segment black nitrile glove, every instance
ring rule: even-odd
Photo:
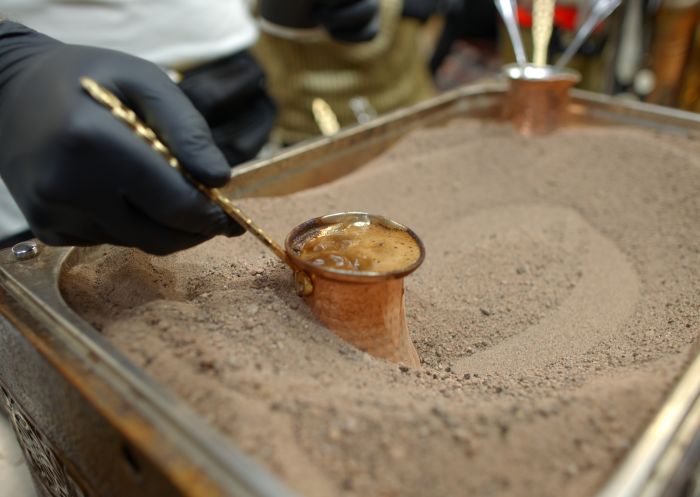
[[[192,176],[210,187],[222,186],[230,176],[229,165],[214,144],[205,121],[175,84],[156,65],[116,51],[64,44],[17,24],[6,21],[0,24],[0,172],[35,235],[44,242],[54,245],[85,245],[105,243],[137,247],[154,254],[165,254],[192,246],[218,234],[236,235],[243,230],[188,182],[129,128],[84,92],[79,83],[80,76],[91,77],[114,93],[152,127]]]
[[[460,11],[463,7],[463,0],[404,0],[404,4],[402,13],[403,17],[408,17],[417,19],[424,23],[428,18],[434,14],[446,15],[447,16]]]
[[[303,29],[309,29],[320,25],[324,27],[332,37],[339,41],[352,42],[361,42],[368,41],[375,37],[379,29],[379,0],[261,0],[260,5],[261,14],[264,19],[274,24],[288,28]]]
[[[245,50],[234,54],[199,66],[185,73],[179,84],[180,88],[206,120],[211,130],[215,143],[232,166],[254,158],[267,142],[276,117],[276,106],[267,91],[264,73],[252,55]]]
[[[364,42],[373,39],[379,31],[378,0],[318,0],[316,4],[315,11],[321,24],[325,27],[330,35],[337,40],[348,42]]]

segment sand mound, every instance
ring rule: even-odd
[[[413,133],[366,167],[332,184],[282,198],[246,200],[245,207],[280,240],[293,226],[318,215],[345,210],[360,210],[384,215],[412,227],[424,240],[428,254],[425,264],[407,280],[406,300],[409,328],[424,363],[421,370],[404,370],[356,351],[319,326],[293,291],[288,270],[262,251],[253,238],[217,239],[177,255],[154,259],[129,249],[101,248],[67,274],[62,284],[67,300],[131,359],[185,399],[208,420],[304,496],[416,496],[495,495],[592,496],[646,424],[681,371],[698,332],[700,304],[700,144],[693,140],[628,129],[598,128],[567,129],[547,138],[523,139],[504,126],[466,121]]]

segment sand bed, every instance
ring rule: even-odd
[[[348,496],[592,496],[651,418],[687,362],[700,321],[700,142],[630,129],[576,128],[540,140],[519,138],[506,126],[463,121],[445,127],[415,132],[366,167],[334,183],[284,198],[246,200],[245,205],[280,241],[294,225],[314,216],[344,210],[361,210],[386,215],[413,228],[424,239],[428,256],[423,266],[407,280],[406,300],[409,328],[424,365],[420,370],[400,368],[353,349],[319,326],[293,291],[288,270],[262,251],[252,237],[213,240],[192,250],[159,259],[126,249],[102,248],[67,274],[62,284],[68,301],[138,365],[189,402],[202,415],[301,494],[309,497]]]

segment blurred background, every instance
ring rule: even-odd
[[[380,0],[381,25],[378,36],[370,42],[352,46],[332,41],[307,43],[283,38],[263,30],[253,52],[266,74],[270,93],[278,106],[278,114],[272,134],[273,150],[320,134],[331,134],[336,130],[412,104],[461,85],[498,77],[501,66],[515,60],[509,39],[492,0]],[[700,0],[624,0],[615,12],[598,25],[568,65],[582,73],[581,89],[692,111],[700,112]],[[549,48],[548,61],[556,61],[572,40],[598,0],[558,0],[556,4],[553,32]],[[518,20],[529,61],[531,57],[532,0],[519,0]],[[327,108],[314,108],[314,100],[321,100]]]
[[[597,28],[570,65],[582,72],[583,78],[579,88],[632,98],[647,102],[700,112],[700,0],[625,0],[615,13]],[[514,60],[510,44],[491,0],[468,0],[461,11],[443,19],[436,19],[426,26],[438,41],[431,65],[435,72],[436,85],[443,90],[498,72],[499,65]],[[550,46],[550,60],[562,52],[572,38],[593,2],[589,0],[561,0],[557,2],[554,30]],[[519,22],[527,50],[531,45],[530,39],[531,18],[529,5],[521,0],[519,8]]]

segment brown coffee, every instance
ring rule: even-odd
[[[338,224],[324,228],[304,243],[298,257],[322,268],[359,272],[373,272],[384,273],[404,270],[418,261],[421,253],[420,247],[414,238],[408,232],[374,223],[359,222],[348,224]]]

